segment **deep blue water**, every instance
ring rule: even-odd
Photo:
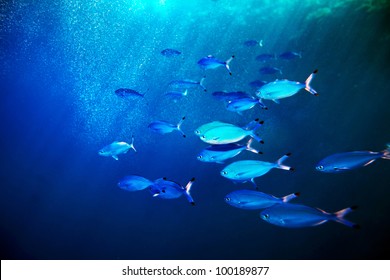
[[[341,174],[324,174],[313,168],[320,159],[337,152],[360,150],[382,151],[390,140],[389,92],[390,29],[385,19],[389,14],[389,1],[227,1],[132,0],[100,1],[19,1],[0,2],[0,90],[1,142],[0,245],[1,259],[389,259],[390,209],[389,161],[381,160],[361,169]],[[255,180],[261,191],[278,196],[300,191],[302,196],[294,201],[333,212],[352,205],[360,206],[348,219],[361,225],[360,231],[332,222],[312,228],[294,229],[278,228],[259,219],[259,211],[245,211],[228,206],[222,198],[232,190],[253,188],[249,183],[234,184],[218,174],[224,165],[199,162],[195,156],[206,146],[193,132],[199,125],[215,120],[244,125],[256,117],[266,122],[259,132],[266,144],[253,144],[265,154],[257,156],[245,152],[228,162],[248,158],[273,161],[289,151],[293,156],[286,162],[297,170],[293,173],[275,170]],[[266,100],[268,111],[256,107],[240,115],[226,110],[221,102],[212,98],[211,93],[220,90],[255,92],[247,83],[257,79],[271,81],[277,78],[303,82],[314,69],[320,70],[312,85],[321,95],[314,97],[303,90],[293,97],[281,100],[281,105]],[[193,207],[182,197],[175,200],[161,200],[152,197],[147,190],[132,193],[119,189],[116,184],[121,177],[135,173],[152,180],[163,177],[185,184],[195,176],[192,193],[197,205]],[[180,79],[200,80],[205,74],[207,91],[192,88],[187,96],[174,104],[164,96],[170,81]],[[133,134],[137,151],[120,156],[119,161],[98,155],[97,151],[113,141],[130,141]],[[177,123],[182,116],[187,116],[182,128],[188,136],[184,138],[176,132],[161,136],[150,131],[146,126],[155,119]],[[196,64],[199,59],[210,54],[224,60],[234,54],[236,58],[231,63],[232,77],[222,68],[204,71]],[[281,53],[285,51],[302,51],[302,58],[289,61],[278,60],[264,63],[254,60],[261,53]],[[128,87],[146,94],[144,99],[123,100],[113,93],[119,87]],[[283,75],[260,76],[259,69],[266,65],[282,68]],[[182,51],[178,57],[164,57],[159,52],[167,47]],[[242,43],[249,39],[263,40],[263,46],[247,47]]]

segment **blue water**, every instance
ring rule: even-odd
[[[389,161],[381,160],[361,169],[341,174],[322,174],[313,169],[319,160],[333,153],[357,150],[381,151],[390,140],[389,92],[390,29],[386,18],[389,14],[389,1],[302,1],[208,0],[186,1],[175,0],[53,1],[16,0],[0,2],[0,98],[1,134],[0,259],[389,259],[390,210]],[[228,163],[241,159],[273,161],[289,151],[293,156],[285,162],[297,169],[294,173],[276,169],[256,180],[261,191],[278,196],[300,191],[302,196],[294,201],[333,212],[352,205],[360,206],[348,219],[361,225],[360,231],[332,222],[312,228],[289,229],[273,226],[261,220],[258,212],[233,208],[224,202],[223,197],[232,190],[254,188],[248,183],[236,185],[218,174],[224,165],[199,162],[195,156],[206,146],[193,132],[199,125],[215,120],[244,125],[257,117],[266,122],[259,132],[266,144],[253,144],[265,154],[259,156],[244,152]],[[247,84],[256,79],[272,81],[277,78],[303,82],[314,69],[320,70],[311,85],[321,94],[315,97],[302,90],[295,96],[282,100],[280,105],[267,100],[268,111],[256,107],[240,115],[226,110],[221,102],[210,96],[213,91],[255,91]],[[154,199],[147,190],[131,193],[117,187],[118,179],[135,173],[152,180],[163,177],[185,184],[193,177],[197,178],[191,192],[197,206],[191,206],[184,197],[174,200]],[[205,74],[207,91],[192,88],[187,96],[175,103],[164,97],[170,81],[180,79],[200,80]],[[131,141],[132,134],[138,151],[121,155],[119,161],[98,155],[97,150],[114,141]],[[176,132],[161,136],[150,131],[146,126],[155,119],[177,123],[183,116],[187,116],[182,128],[187,135],[186,139]],[[231,63],[232,77],[222,68],[204,71],[196,64],[199,59],[210,54],[224,61],[234,54],[236,58]],[[287,51],[302,51],[302,58],[289,61],[277,60],[264,63],[254,60],[261,53],[281,53]],[[125,86],[146,94],[145,98],[125,100],[115,95],[114,90]],[[267,65],[282,68],[283,75],[260,75],[259,69]],[[175,57],[164,57],[159,52],[167,48],[177,49],[182,53]],[[264,42],[263,46],[247,47],[242,43],[250,39]]]

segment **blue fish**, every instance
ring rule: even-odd
[[[390,159],[390,144],[387,144],[387,148],[383,151],[379,152],[363,151],[357,151],[341,153],[334,154],[327,157],[321,160],[316,166],[316,170],[323,172],[330,173],[339,173],[352,170],[358,168],[368,165],[372,163],[376,160],[381,158],[384,159]]]
[[[181,54],[181,52],[177,50],[168,48],[163,50],[162,49],[161,53],[163,56],[170,57],[177,56]]]
[[[127,153],[130,149],[132,149],[136,152],[137,152],[134,146],[134,138],[132,135],[132,140],[131,144],[129,144],[125,142],[121,142],[115,141],[112,143],[102,148],[98,153],[99,155],[108,157],[111,156],[116,160],[120,159],[118,157],[119,154],[123,154]]]
[[[290,51],[286,51],[288,52],[285,52],[279,55],[279,58],[287,60],[291,60],[296,58],[300,58],[302,57],[301,53]]]
[[[195,203],[190,193],[191,188],[193,183],[195,180],[195,178],[193,178],[189,181],[185,187],[175,182],[167,180],[166,178],[162,178],[155,180],[151,186],[150,185],[150,190],[153,196],[153,197],[157,197],[163,199],[175,199],[183,195],[187,198],[191,205],[195,205]]]
[[[249,86],[250,86],[254,88],[259,88],[264,85],[268,83],[266,81],[256,80],[251,82],[250,81]]]
[[[257,58],[255,58],[257,61],[266,62],[273,59],[277,59],[276,58],[275,54],[271,54],[263,53],[265,54],[261,54],[255,57]]]
[[[231,92],[221,91],[217,91],[219,92],[214,92],[212,93],[213,97],[219,100],[228,102],[236,99],[247,98],[248,98],[251,96],[245,92],[240,91],[236,92]]]
[[[257,90],[256,95],[261,99],[265,99],[272,100],[276,103],[280,102],[277,100],[284,98],[292,96],[302,89],[304,89],[313,95],[317,96],[318,94],[310,85],[312,80],[315,76],[318,71],[316,70],[306,79],[305,83],[298,82],[286,80],[276,80],[267,84],[263,86]]]
[[[232,158],[236,156],[245,150],[258,154],[263,154],[250,146],[254,140],[251,138],[246,145],[242,145],[234,143],[218,145],[213,145],[209,146],[200,152],[197,159],[203,162],[212,162],[219,163],[223,164],[225,160]]]
[[[187,96],[188,92],[188,90],[187,88],[184,92],[182,91],[170,91],[165,94],[165,96],[166,96],[171,99],[175,102],[180,99],[186,96]]]
[[[282,204],[287,202],[299,196],[299,193],[295,193],[279,198],[262,192],[250,190],[238,190],[230,193],[224,197],[225,202],[234,207],[247,210],[255,210],[267,208],[272,206],[276,204]]]
[[[237,161],[230,164],[225,167],[220,173],[224,177],[233,181],[242,183],[246,182],[250,182],[257,188],[255,181],[254,183],[254,178],[262,176],[269,172],[272,169],[277,168],[279,169],[293,171],[294,168],[281,164],[292,154],[288,153],[280,158],[275,162],[268,162],[253,160],[247,160]]]
[[[248,110],[252,108],[257,104],[259,104],[260,105],[262,109],[268,109],[261,101],[259,98],[248,97],[246,98],[242,98],[229,101],[226,107],[228,111],[238,112],[236,113],[241,114],[242,111]]]
[[[261,46],[262,46],[262,39],[259,43],[257,40],[248,40],[243,43],[243,44],[248,47]]]
[[[227,61],[223,61],[219,60],[211,55],[208,56],[203,58],[198,61],[198,65],[203,69],[207,70],[208,69],[215,69],[219,67],[223,66],[226,68],[230,75],[232,75],[229,65],[232,60],[233,60],[234,56],[233,54]]]
[[[169,83],[169,87],[173,89],[192,89],[200,87],[205,91],[207,91],[203,83],[205,79],[205,77],[203,77],[199,82],[188,79],[178,80],[174,80]]]
[[[185,133],[181,130],[181,126],[183,123],[185,119],[185,117],[182,117],[182,118],[178,124],[176,125],[169,123],[165,121],[155,121],[149,124],[148,128],[149,128],[153,131],[160,134],[165,134],[170,133],[176,130],[177,131],[178,131],[183,135],[181,136],[186,137]]]
[[[320,209],[298,204],[283,203],[285,204],[277,204],[271,207],[264,210],[260,213],[260,217],[265,221],[269,223],[273,224],[277,226],[291,228],[298,228],[315,226],[320,225],[328,221],[334,221],[353,228],[358,229],[359,225],[356,224],[344,219],[344,216],[357,208],[356,206],[346,208],[335,213],[328,213]]]
[[[249,136],[253,138],[260,143],[265,143],[260,137],[255,134],[255,130],[259,128],[264,122],[256,120],[258,121],[254,126],[252,121],[250,123],[252,127],[249,128],[249,124],[245,127],[241,127],[228,123],[218,122],[217,121],[218,125],[212,125],[216,122],[209,123],[211,124],[205,124],[211,126],[211,128],[205,131],[199,135],[201,140],[209,144],[218,144],[216,145],[224,144],[235,143],[243,139],[247,136]],[[200,130],[200,128],[197,129]]]
[[[274,67],[267,66],[265,67],[260,68],[259,73],[260,71],[260,74],[268,75],[273,74],[279,73],[282,74],[282,73],[281,69]]]
[[[153,182],[143,177],[135,175],[130,175],[122,178],[118,183],[118,187],[124,190],[132,192],[142,190],[147,188],[152,185],[153,185]]]
[[[120,88],[116,90],[115,89],[115,94],[120,97],[122,98],[137,97],[144,97],[145,94],[141,94],[138,92],[132,89],[126,88]]]

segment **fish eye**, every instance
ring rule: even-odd
[[[230,197],[225,197],[225,201],[228,202],[231,200]]]
[[[203,135],[200,137],[203,139],[207,138]]]
[[[321,165],[319,166],[317,166],[317,170],[323,170],[325,168]]]
[[[227,171],[221,171],[222,176],[223,175],[226,175],[227,173]]]
[[[199,130],[195,130],[195,134],[200,134],[200,131]]]
[[[264,214],[263,213],[262,218],[266,220],[269,219],[269,214]]]
[[[198,155],[198,159],[202,159],[202,155]]]

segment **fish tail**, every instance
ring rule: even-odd
[[[256,130],[263,125],[264,121],[259,121],[259,119],[254,120],[257,122],[251,130],[250,132],[250,136],[256,140],[258,142],[262,144],[264,144],[264,141],[255,133],[255,129]]]
[[[295,193],[294,193],[287,195],[283,197],[282,196],[282,201],[284,202],[288,202],[293,199],[301,195],[299,194],[301,193],[297,192]]]
[[[316,96],[320,95],[310,86],[310,84],[315,75],[317,74],[318,70],[316,70],[318,69],[314,70],[306,80],[305,83],[305,90],[314,95]]]
[[[232,73],[229,66],[230,62],[236,57],[233,55],[225,62],[225,66],[229,73],[229,75],[232,75]]]
[[[185,133],[181,130],[181,126],[183,123],[185,119],[185,117],[184,115],[180,121],[177,126],[177,130],[181,133],[182,133],[183,137],[186,137]]]
[[[255,149],[250,145],[253,143],[253,138],[250,138],[246,145],[246,150],[247,150],[254,153],[259,154],[263,154],[262,152]]]
[[[187,184],[185,188],[186,192],[185,191],[186,195],[186,196],[191,205],[195,205],[195,203],[191,195],[190,196],[190,191],[194,181],[195,181],[195,178],[192,178]]]
[[[282,164],[285,160],[291,156],[291,153],[287,153],[277,160],[276,165],[277,163],[277,168],[290,171],[294,171],[294,168]]]
[[[204,91],[205,93],[207,91],[206,87],[203,85],[204,79],[205,81],[206,76],[203,76],[199,83],[200,87],[202,87],[202,88]]]
[[[268,107],[263,103],[261,98],[259,98],[258,101],[259,104],[262,109],[267,110],[268,110]]]
[[[358,206],[353,206],[341,210],[334,213],[335,217],[335,221],[347,226],[355,229],[359,229],[360,227],[359,225],[349,221],[343,218],[348,214],[358,208],[356,207]]]
[[[385,159],[390,159],[390,143],[387,143],[386,145],[386,149],[382,151],[383,155],[382,158]]]
[[[132,140],[130,146],[130,148],[134,150],[134,152],[138,152],[137,151],[134,145],[134,137],[132,134]]]

